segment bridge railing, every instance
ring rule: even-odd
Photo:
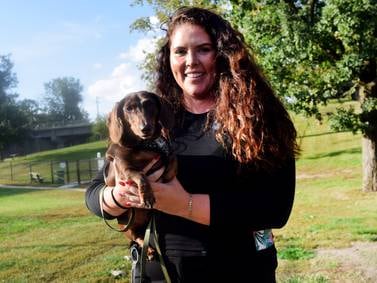
[[[26,162],[20,163],[21,162],[14,163],[11,161],[4,161],[0,163],[0,184],[11,184],[26,185],[35,184],[48,186],[49,185],[57,186],[70,184],[79,186],[89,182],[97,173],[102,167],[104,163],[104,158],[93,158],[95,159],[90,159],[70,161],[65,160],[61,161]],[[40,178],[35,178],[34,172],[38,174]]]
[[[89,121],[85,120],[78,120],[76,121],[58,121],[41,123],[37,125],[34,129],[34,130],[49,129],[54,128],[75,127],[85,125],[83,126],[90,125],[92,124]]]

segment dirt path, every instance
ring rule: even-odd
[[[323,261],[332,262],[336,267],[334,276],[330,276],[334,279],[330,282],[348,282],[357,283],[361,282],[372,283],[377,283],[377,242],[356,242],[351,247],[339,249],[318,249],[317,254],[316,261]]]

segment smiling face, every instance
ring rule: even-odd
[[[209,36],[203,28],[197,25],[186,23],[184,23],[177,26],[174,30],[170,38],[170,65],[172,73],[177,83],[182,90],[186,101],[192,99],[205,99],[212,98],[211,89],[215,83],[216,73],[215,67],[216,63],[216,51]]]

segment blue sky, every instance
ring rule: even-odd
[[[151,8],[147,6],[130,6],[131,0],[0,0],[0,55],[10,54],[14,65],[13,70],[16,74],[19,82],[16,90],[19,95],[20,99],[27,98],[41,101],[44,93],[44,84],[54,78],[66,76],[72,76],[79,79],[84,87],[83,96],[83,108],[88,111],[92,120],[97,114],[97,101],[100,115],[108,113],[115,102],[119,100],[128,92],[145,88],[145,83],[141,81],[137,65],[143,60],[143,50],[149,51],[153,44],[153,35],[130,32],[129,27],[134,20],[140,17],[154,16]]]

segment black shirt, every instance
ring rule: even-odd
[[[261,170],[247,171],[240,171],[238,164],[224,149],[216,140],[214,134],[216,123],[208,131],[203,131],[206,123],[207,114],[193,114],[185,111],[182,125],[174,130],[174,146],[178,161],[178,179],[186,191],[193,194],[209,194],[210,200],[210,226],[196,223],[180,217],[158,212],[156,220],[160,243],[168,257],[205,256],[208,260],[209,278],[243,278],[243,282],[259,282],[251,280],[265,273],[274,273],[276,266],[276,251],[274,247],[261,251],[256,251],[253,231],[284,227],[290,214],[294,198],[295,182],[295,160],[288,160],[285,165],[270,171]],[[101,216],[98,200],[98,192],[104,181],[101,171],[87,189],[86,200],[88,208],[97,215]],[[246,257],[246,260],[239,261],[240,257]]]

